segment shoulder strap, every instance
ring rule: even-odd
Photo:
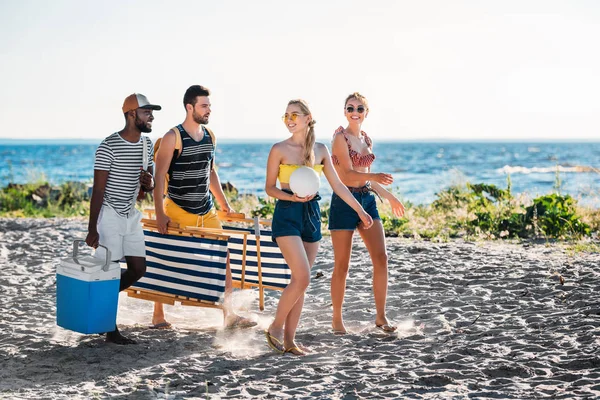
[[[351,144],[346,135],[345,132],[342,132],[342,134],[347,144],[349,150],[352,151],[352,149]]]
[[[175,135],[175,145],[174,150],[177,151],[177,156],[178,158],[181,153],[182,147],[182,142],[181,135],[177,127],[175,127],[170,130],[173,131]],[[156,156],[160,147],[163,138],[158,138],[154,145],[153,154],[154,152],[154,158],[156,158]]]
[[[169,171],[175,159],[181,155],[182,147],[182,140],[180,131],[178,125],[170,130],[174,132],[175,136],[175,140],[174,153],[169,169],[165,175],[165,180],[164,195],[167,195],[168,189],[169,175]],[[156,160],[156,156],[163,138],[159,138],[154,145],[154,157]],[[177,155],[174,155],[176,151]],[[146,159],[146,156],[143,157]],[[143,148],[146,149],[146,147]]]
[[[204,125],[203,126],[203,127],[209,134],[212,140],[213,144],[214,147],[216,148],[217,143],[216,138],[214,134],[211,129]]]
[[[344,129],[341,125],[340,127],[338,127],[334,133],[334,139],[337,134],[342,134],[346,142],[349,149],[350,150],[352,150],[351,145],[344,131]]]
[[[149,161],[148,148],[148,144],[147,140],[148,140],[146,136],[142,136],[143,146],[143,169],[145,172],[148,168]]]
[[[368,135],[363,131],[361,131],[361,133],[365,138],[365,142],[369,148],[372,148],[372,141]]]
[[[214,134],[211,129],[203,125],[203,127],[209,134],[211,138],[213,145],[213,150],[217,149],[216,148],[217,143],[216,138]],[[214,156],[211,162],[211,169],[216,169],[215,167],[214,160]]]
[[[181,154],[182,148],[182,141],[180,129],[179,125],[171,129],[174,132],[175,136],[175,145],[174,150],[177,151],[177,156],[178,158]]]

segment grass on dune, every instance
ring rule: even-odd
[[[434,201],[428,205],[415,205],[405,200],[406,212],[402,218],[396,218],[387,203],[378,203],[382,222],[386,235],[441,241],[459,238],[470,240],[483,239],[536,239],[569,240],[596,239],[600,224],[600,210],[582,206],[571,196],[561,194],[559,185],[553,193],[531,198],[526,194],[512,195],[509,177],[506,189],[484,183],[472,184],[467,182],[454,184],[438,192]],[[89,215],[89,185],[78,182],[68,182],[58,186],[51,186],[45,181],[20,185],[12,184],[0,190],[0,216],[17,217],[85,217]],[[249,216],[272,217],[275,204],[274,199],[248,194],[242,194],[230,189],[226,194],[234,209]],[[321,204],[322,230],[327,235],[327,226],[329,203],[324,200]],[[153,207],[152,199],[148,194],[145,200],[137,205],[142,209]]]

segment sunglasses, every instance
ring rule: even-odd
[[[290,114],[286,114],[283,116],[282,117],[283,122],[285,122],[288,120],[293,121],[291,122],[296,122],[299,116],[304,116],[308,114],[296,113],[292,113]]]
[[[361,114],[365,111],[365,107],[361,106],[359,106],[356,108],[356,111],[360,114]],[[345,108],[348,113],[353,113],[355,110],[355,108],[352,106],[349,106]]]

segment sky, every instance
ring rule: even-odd
[[[263,140],[280,141],[289,136],[280,118],[289,100],[303,97],[310,105],[318,138],[328,140],[338,126],[344,125],[343,102],[347,95],[358,90],[369,99],[370,112],[362,128],[378,140],[600,140],[600,2],[570,0],[376,1],[335,0],[275,1],[175,1],[0,0],[0,138],[39,139],[100,139],[124,127],[121,105],[128,94],[139,91],[164,109],[155,113],[152,138],[159,137],[184,119],[183,94],[190,85],[200,84],[212,89],[210,125],[220,139]]]

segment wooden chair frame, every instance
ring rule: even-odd
[[[252,236],[252,232],[223,229],[219,229],[189,226],[183,228],[170,224],[168,228],[168,232],[178,235],[187,235],[199,237],[230,237],[229,235],[243,235],[242,265],[241,280],[232,280],[232,286],[237,289],[258,288],[259,292],[259,310],[264,311],[265,298],[264,293],[264,289],[275,290],[283,290],[283,288],[275,286],[267,285],[263,284],[261,256],[260,251],[260,226],[270,227],[273,221],[269,220],[256,218],[246,218],[245,214],[241,213],[226,213],[218,210],[217,214],[220,221],[238,223],[253,224],[257,250],[257,259],[258,283],[251,282],[247,282],[245,277],[246,271],[246,257],[248,236]],[[141,294],[139,289],[126,289],[130,296],[172,305],[176,301],[184,305],[211,307],[222,308],[221,304],[216,304],[212,305],[208,302],[186,298],[182,300],[176,296],[161,293],[144,291]],[[146,229],[157,231],[156,223],[156,219],[143,219],[142,223]],[[154,217],[154,209],[145,209],[144,211],[150,218]]]

